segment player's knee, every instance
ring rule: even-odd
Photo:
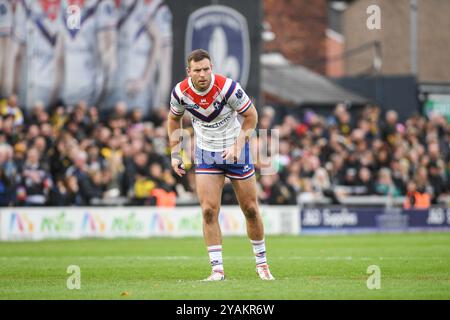
[[[202,210],[203,212],[204,223],[209,224],[216,222],[218,218],[218,209],[216,209],[212,207],[206,207]]]
[[[258,213],[258,208],[256,204],[253,203],[243,206],[243,210],[244,214],[247,219],[253,220],[257,219]]]

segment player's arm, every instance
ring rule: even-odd
[[[117,59],[116,55],[117,49],[117,15],[116,8],[113,1],[109,0],[100,3],[100,7],[98,11],[97,24],[97,38],[99,46],[101,64],[108,78],[111,78],[117,67]]]
[[[110,1],[104,1],[100,3],[100,7],[98,11],[97,24],[97,38],[99,49],[101,67],[104,75],[103,87],[100,94],[99,101],[103,98],[108,88],[107,87],[117,69],[117,28],[116,30],[117,19],[114,2]]]
[[[184,103],[180,98],[176,91],[177,86],[172,92],[170,102],[170,110],[167,121],[167,126],[169,142],[169,146],[171,155],[171,165],[173,169],[180,177],[186,173],[184,169],[181,154],[182,130],[182,119],[185,109]]]
[[[1,91],[3,88],[3,80],[5,72],[4,71],[4,66],[6,65],[5,60],[6,62],[7,53],[9,48],[8,44],[9,38],[5,36],[3,37],[0,36],[0,96],[2,92]]]
[[[58,100],[61,86],[62,86],[64,79],[64,72],[65,68],[64,63],[64,41],[62,33],[57,36],[57,42],[55,48],[55,74],[52,94],[51,98],[51,102],[54,102]]]
[[[256,128],[258,121],[258,114],[256,109],[252,103],[248,110],[241,114],[242,118],[243,116],[243,121],[240,133],[236,141],[236,146],[237,144],[238,149],[242,149],[244,146],[246,142],[248,142],[252,134]]]
[[[160,100],[167,96],[170,91],[171,82],[172,78],[172,59],[169,57],[172,57],[173,51],[172,38],[163,40],[162,48],[160,48],[159,58],[159,82],[158,89]],[[164,105],[167,101],[159,101],[159,104]]]
[[[22,3],[18,1],[14,14],[11,39],[10,40],[10,46],[8,52],[4,73],[4,93],[8,96],[12,94],[18,94],[20,86],[22,61],[26,58],[26,44],[27,36],[26,25],[27,17]]]
[[[136,79],[131,79],[127,85],[127,91],[134,94],[143,91],[150,81],[151,76],[155,74],[155,71],[157,67],[157,60],[159,52],[161,45],[161,36],[159,35],[158,28],[155,22],[150,19],[146,26],[145,32],[146,32],[152,43],[152,48],[150,53],[147,57],[146,65],[141,76]],[[171,61],[167,57],[163,60]]]
[[[183,165],[181,155],[181,139],[182,119],[183,115],[176,115],[170,111],[169,113],[167,123],[168,136],[169,140],[169,145],[171,156],[171,165],[173,169],[177,174],[177,175],[181,177],[187,172],[183,169]]]
[[[24,59],[26,52],[26,48],[25,44],[19,43],[15,41],[11,41],[10,51],[6,58],[7,59],[4,72],[5,75],[4,80],[4,93],[8,96],[12,94],[18,94],[20,86],[21,73],[22,61]]]
[[[239,135],[234,145],[223,152],[222,156],[224,159],[235,160],[239,159],[241,151],[244,147],[246,142],[248,142],[257,125],[258,119],[258,115],[256,109],[253,104],[240,116],[244,117]]]
[[[100,92],[97,98],[99,103],[104,100],[107,93],[109,89],[109,85],[113,78],[117,68],[117,60],[116,56],[117,42],[117,37],[116,30],[109,28],[98,33],[98,40],[100,55],[100,61],[104,77],[102,85]]]
[[[157,65],[159,77],[159,82],[156,87],[157,93],[157,99],[155,102],[157,106],[164,105],[168,102],[164,99],[170,94],[172,74],[172,63],[173,45],[172,22],[172,15],[167,5],[165,5],[159,9],[155,19],[157,23],[160,36],[160,43],[158,48],[157,61]]]
[[[115,70],[116,72],[117,66],[116,50],[117,48],[117,38],[116,29],[110,28],[99,32],[98,36],[101,64],[105,77],[103,90],[107,89],[106,87],[108,83],[113,77]]]
[[[243,117],[243,121],[242,123],[240,132],[236,140],[234,145],[223,152],[222,156],[224,159],[235,160],[239,159],[240,154],[246,142],[248,142],[255,129],[257,125],[258,120],[258,116],[257,111],[250,99],[238,83],[236,83],[236,87],[233,93],[228,100],[228,103],[237,113]]]

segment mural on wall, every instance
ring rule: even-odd
[[[257,99],[259,94],[259,54],[261,0],[253,0],[244,2],[235,0],[225,1],[185,0],[182,6],[176,0],[0,0],[0,97],[8,97],[13,94],[17,95],[19,104],[25,111],[29,111],[38,104],[48,109],[58,105],[74,106],[82,101],[88,106],[97,106],[105,115],[120,101],[125,102],[129,110],[138,108],[145,117],[154,109],[167,106],[172,86],[185,77],[185,65],[186,55],[195,48],[203,48],[209,51],[212,57],[215,72],[232,78],[240,83],[252,98]]]

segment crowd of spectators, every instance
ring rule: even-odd
[[[271,202],[293,202],[292,193],[300,195],[300,201],[319,199],[325,197],[333,204],[339,204],[341,198],[350,195],[374,195],[394,197],[405,196],[403,207],[408,208],[426,208],[433,204],[438,204],[440,197],[450,194],[450,126],[446,117],[439,115],[431,115],[430,119],[419,114],[412,116],[402,123],[395,111],[389,110],[383,114],[378,106],[370,105],[353,114],[344,104],[338,104],[331,115],[322,116],[312,111],[306,111],[300,119],[288,114],[280,124],[273,124],[275,111],[271,108],[267,108],[261,112],[260,123],[262,127],[279,129],[280,142],[279,175],[260,179],[262,190],[267,190],[261,200]]]
[[[156,109],[149,119],[144,119],[139,110],[131,110],[123,103],[118,103],[112,113],[101,115],[96,107],[88,106],[82,102],[75,106],[60,106],[48,111],[39,101],[27,114],[17,106],[17,97],[0,100],[0,206],[76,206],[111,203],[118,199],[126,199],[122,204],[172,206],[178,203],[196,203],[194,172],[190,169],[183,178],[178,178],[171,170],[165,122],[169,108]],[[450,194],[450,125],[445,117],[436,115],[429,118],[416,114],[401,124],[395,111],[382,112],[378,106],[368,106],[358,113],[352,112],[340,103],[327,117],[309,110],[300,117],[289,115],[277,122],[275,108],[265,107],[259,111],[259,129],[252,139],[252,146],[272,146],[275,131],[279,140],[279,154],[272,154],[269,164],[277,170],[265,175],[261,158],[256,161],[259,199],[261,203],[284,205],[317,198],[328,198],[334,204],[339,204],[341,198],[350,195],[372,195],[405,196],[405,207],[424,207],[437,203],[440,196]],[[222,199],[224,204],[236,204],[231,183],[227,178]],[[259,134],[266,129],[268,134]]]

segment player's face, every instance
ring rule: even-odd
[[[188,76],[191,77],[192,82],[195,88],[200,91],[204,91],[208,89],[210,85],[212,77],[212,67],[211,63],[209,59],[206,58],[197,62],[191,61],[189,66],[187,69]]]

